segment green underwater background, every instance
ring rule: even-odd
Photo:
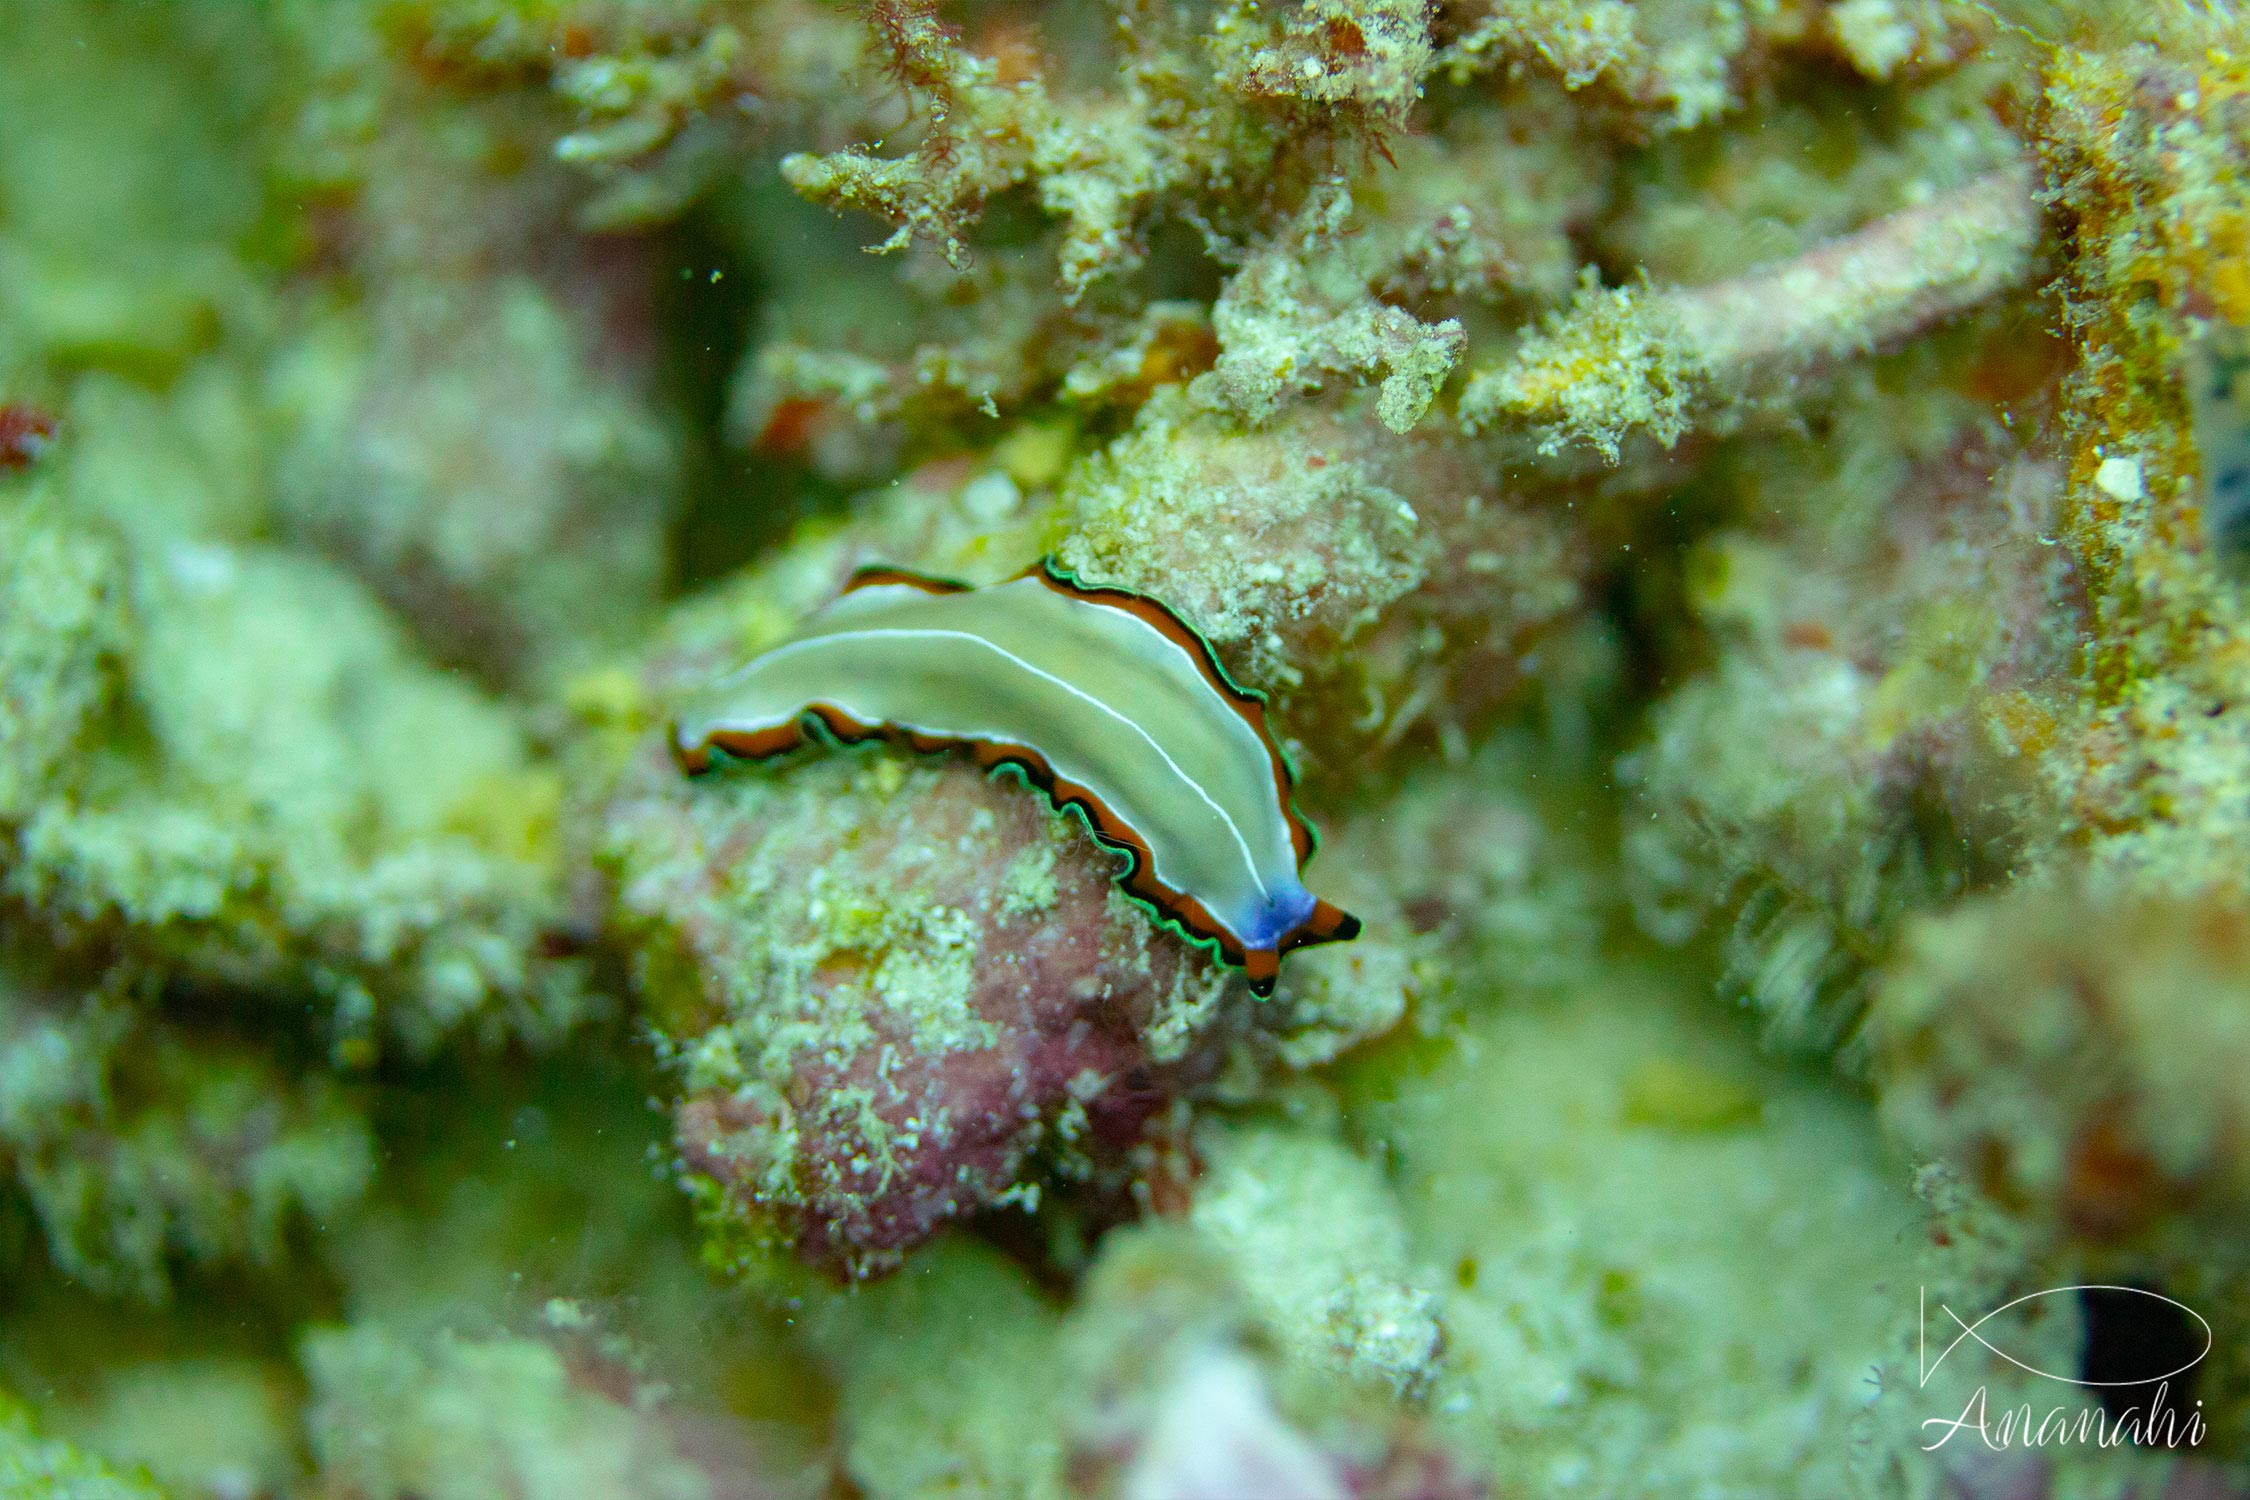
[[[0,0],[0,1495],[83,1500],[1544,1500],[1547,1496],[2218,1500],[2250,1486],[2250,24],[2219,0]],[[1019,780],[894,746],[831,747],[688,779],[665,750],[674,704],[788,633],[869,563],[986,584],[1041,560],[1164,601],[1269,708],[1323,842],[1306,883],[1366,922],[1359,939],[1291,954],[1271,999],[1117,890],[1117,857]]]

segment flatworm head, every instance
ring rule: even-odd
[[[926,751],[963,748],[988,768],[1013,767],[1061,807],[1079,811],[1101,841],[1129,856],[1120,884],[1188,936],[1242,967],[1257,993],[1271,993],[1282,955],[1297,947],[1356,936],[1358,920],[1309,893],[1299,875],[1315,838],[1291,802],[1291,771],[1268,726],[1263,699],[1234,685],[1198,634],[1158,601],[1120,589],[1086,587],[1048,562],[1004,583],[976,589],[891,570],[867,570],[799,632],[697,695],[672,726],[673,754],[690,774],[709,768],[716,754],[764,759],[803,745],[813,725],[846,742],[886,736]]]

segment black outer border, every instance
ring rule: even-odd
[[[769,760],[820,739],[846,746],[884,739],[927,754],[962,749],[990,773],[1013,771],[1023,783],[1040,791],[1057,810],[1075,815],[1102,846],[1125,856],[1127,863],[1114,877],[1122,890],[1181,938],[1244,970],[1252,991],[1262,997],[1273,993],[1281,957],[1301,947],[1353,939],[1362,928],[1358,918],[1316,897],[1312,916],[1279,937],[1273,949],[1247,950],[1197,899],[1158,880],[1149,844],[1087,787],[1059,777],[1041,752],[1026,744],[933,735],[905,726],[863,722],[833,703],[814,702],[789,723],[747,733],[714,729],[693,747],[679,743],[676,723],[670,735],[674,758],[687,775],[703,775],[724,759]],[[1234,682],[1203,637],[1160,600],[1125,588],[1081,584],[1073,574],[1049,557],[1016,577],[1038,576],[1052,589],[1096,604],[1128,610],[1187,649],[1212,687],[1254,728],[1272,760],[1277,793],[1302,870],[1317,848],[1318,834],[1296,809],[1291,793],[1296,775],[1268,725],[1265,696]],[[966,584],[895,568],[869,567],[855,571],[844,592],[880,585],[904,585],[939,594],[969,591]]]

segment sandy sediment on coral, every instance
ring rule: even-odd
[[[1040,1497],[2224,1493],[2242,1487],[2246,745],[2241,545],[2250,331],[2242,28],[2212,6],[1317,0],[1182,7],[684,0],[111,6],[60,0],[9,16],[0,133],[0,1415],[0,1489],[121,1497]],[[1323,844],[1306,883],[1365,920],[1357,941],[1291,955],[1272,998],[1119,892],[1117,855],[1024,784],[882,745],[682,776],[663,743],[674,702],[797,628],[869,562],[988,584],[1042,559],[1168,604],[1267,705]],[[2047,1289],[2100,1281],[2175,1298],[2215,1331],[2192,1382],[2200,1451],[1930,1449],[1929,1419],[2062,1402],[2153,1322]],[[1916,1314],[2011,1304],[1984,1353],[1921,1359]]]

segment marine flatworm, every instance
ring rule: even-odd
[[[1160,602],[1126,590],[1083,585],[1049,561],[1001,584],[976,589],[894,570],[865,570],[802,630],[699,693],[672,726],[673,754],[691,775],[709,768],[716,754],[764,759],[803,745],[814,725],[841,742],[887,737],[925,751],[964,748],[987,768],[1013,767],[1061,808],[1079,811],[1099,840],[1129,857],[1119,884],[1186,935],[1243,968],[1255,992],[1271,993],[1282,955],[1300,946],[1355,937],[1358,919],[1310,894],[1299,877],[1316,839],[1291,802],[1292,773],[1267,724],[1263,697],[1234,685],[1200,636]]]

